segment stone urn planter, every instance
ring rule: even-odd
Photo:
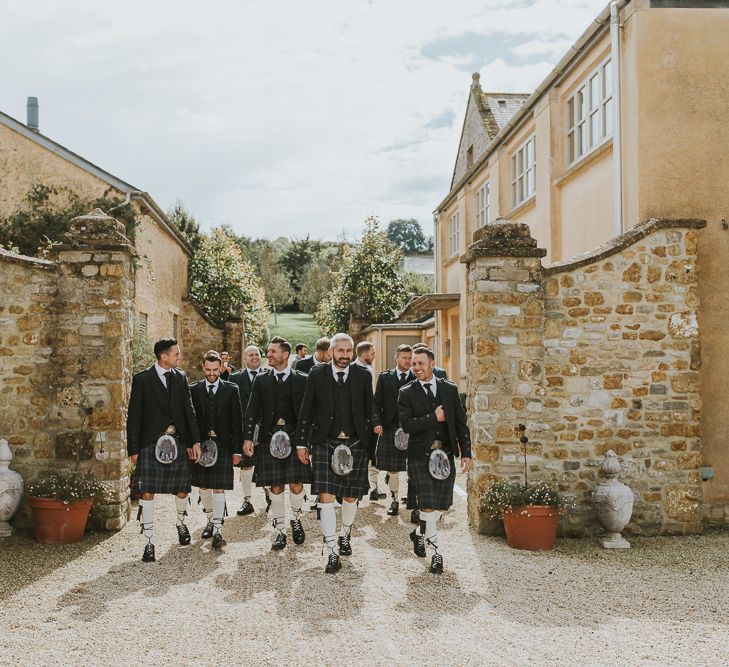
[[[607,533],[598,538],[601,545],[605,548],[621,549],[630,547],[630,543],[622,537],[621,532],[629,522],[632,515],[634,500],[633,492],[624,484],[618,481],[617,477],[621,470],[621,466],[616,454],[613,450],[608,450],[601,467],[605,479],[598,484],[592,495],[593,508],[598,522]]]
[[[533,551],[548,550],[554,549],[561,512],[553,507],[541,505],[525,505],[501,512],[505,528],[507,545],[513,548]]]
[[[80,542],[83,538],[93,500],[92,498],[79,500],[73,503],[67,503],[55,499],[34,497],[28,496],[28,502],[32,512],[36,539],[39,543],[50,544],[67,544]]]
[[[21,476],[16,472],[9,469],[9,465],[12,460],[13,456],[6,439],[0,440],[0,537],[6,537],[12,535],[12,528],[8,523],[17,510],[22,496],[23,488],[23,481]]]

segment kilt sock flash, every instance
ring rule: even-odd
[[[200,489],[199,492],[200,497],[203,511],[204,511],[208,523],[212,523],[213,519],[213,493],[211,489]]]
[[[400,482],[399,472],[388,472],[389,477],[388,481],[388,485],[393,499],[397,499],[397,495],[399,490],[399,480]]]
[[[181,526],[185,524],[187,514],[187,510],[189,502],[188,497],[182,498],[175,496],[175,502],[177,514],[177,527]]]
[[[273,526],[281,533],[286,533],[285,520],[285,497],[283,492],[279,494],[270,493],[271,503],[271,514],[273,517]]]
[[[291,491],[289,496],[291,508],[291,512],[293,520],[300,520],[301,518],[304,499],[304,489],[300,493],[296,494]]]
[[[336,537],[336,516],[334,503],[320,503],[320,526],[324,539],[325,547],[328,551],[328,555],[332,553],[339,555]]]
[[[249,468],[241,468],[240,473],[240,477],[244,499],[244,500],[249,501],[252,495],[252,483],[254,468],[253,467]]]
[[[441,514],[442,513],[436,510],[431,512],[421,512],[421,519],[424,526],[424,535],[427,545],[433,548],[435,554],[439,553],[439,548],[437,526],[437,521]]]
[[[155,508],[155,500],[139,500],[139,505],[141,509],[141,517],[142,531],[149,544],[154,544],[153,535],[154,530]]]
[[[213,495],[212,506],[212,521],[215,533],[220,533],[225,511],[226,503],[225,493],[216,493],[211,495]]]
[[[342,525],[340,533],[342,537],[348,536],[352,528],[355,518],[357,510],[357,501],[349,502],[343,499],[342,502]]]

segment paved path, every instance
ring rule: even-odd
[[[709,665],[729,664],[729,534],[692,538],[636,539],[630,552],[606,552],[587,541],[561,540],[553,553],[529,553],[510,550],[502,540],[475,535],[466,528],[464,499],[440,524],[447,572],[435,578],[411,552],[405,515],[397,521],[386,516],[384,503],[362,503],[353,542],[354,553],[337,576],[324,575],[317,522],[313,513],[306,516],[307,542],[301,547],[290,546],[282,553],[269,552],[271,534],[264,514],[240,518],[233,514],[224,525],[228,546],[219,554],[199,539],[204,517],[196,510],[192,519],[193,543],[185,548],[177,546],[171,497],[163,499],[158,513],[157,564],[139,562],[143,543],[134,522],[117,534],[91,534],[79,545],[56,547],[37,545],[24,534],[0,541],[0,664],[5,665],[326,665]],[[240,497],[235,490],[228,505],[234,512]]]

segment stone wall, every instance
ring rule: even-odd
[[[469,518],[485,533],[494,528],[481,514],[479,494],[493,478],[523,479],[523,457],[513,430],[518,423],[526,423],[529,440],[527,462],[531,478],[553,481],[576,501],[577,509],[561,521],[564,535],[591,535],[597,531],[589,500],[606,450],[615,449],[623,466],[623,481],[633,489],[637,500],[629,531],[645,534],[682,534],[702,531],[701,448],[699,382],[700,359],[696,254],[701,221],[650,220],[611,242],[569,263],[542,268],[540,258],[544,256],[524,224],[494,224],[479,230],[463,261],[468,265],[467,323],[468,371],[468,403],[474,444],[475,472],[469,484]]]
[[[225,346],[225,331],[206,318],[195,302],[188,298],[182,302],[181,325],[181,336],[182,366],[188,375],[190,382],[202,379],[201,363],[203,355],[209,350],[221,351]],[[239,366],[234,357],[230,358],[234,365]]]
[[[91,524],[104,529],[118,529],[128,520],[129,471],[124,430],[131,375],[131,342],[134,306],[134,250],[124,235],[123,225],[99,211],[74,219],[65,244],[57,247],[53,263],[3,253],[0,259],[0,282],[13,287],[2,296],[2,331],[0,415],[0,433],[9,440],[15,457],[14,466],[27,482],[51,470],[74,467],[75,449],[80,448],[82,469],[90,469],[110,492],[108,504],[94,507]],[[22,506],[16,522],[27,525],[29,517],[27,507]]]

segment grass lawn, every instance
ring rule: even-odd
[[[302,342],[308,345],[310,355],[313,351],[316,340],[321,336],[319,328],[314,319],[313,314],[299,313],[280,313],[277,315],[278,323],[275,325],[273,316],[269,319],[268,328],[270,336],[279,335],[283,337],[291,343],[293,355],[293,349],[297,343]]]

